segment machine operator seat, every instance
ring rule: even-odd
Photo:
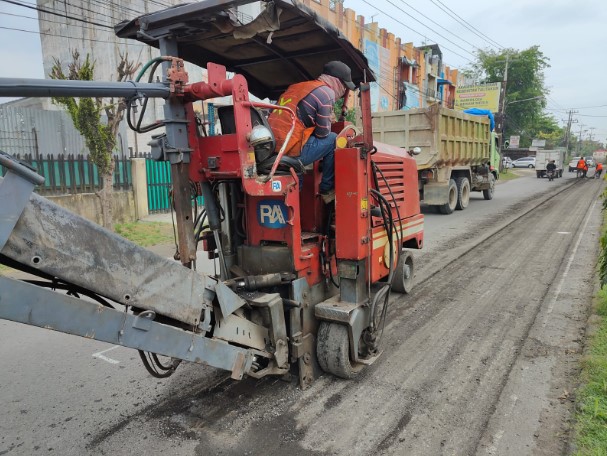
[[[256,161],[257,173],[261,175],[269,174],[277,156],[276,143],[266,115],[260,110],[250,107],[252,128],[259,125],[267,128],[270,136],[266,142],[254,146]],[[234,110],[232,105],[218,107],[218,115],[223,135],[236,133],[236,129],[234,115]],[[287,156],[283,156],[277,170],[277,174],[290,174],[290,168],[293,168],[299,175],[304,172],[303,166],[297,158]]]

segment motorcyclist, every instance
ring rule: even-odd
[[[546,166],[548,177],[553,178],[557,167],[555,163],[555,160],[551,160]]]
[[[588,170],[588,167],[586,162],[584,158],[582,157],[581,157],[577,164],[577,170],[582,172],[584,179],[586,176],[586,174]]]

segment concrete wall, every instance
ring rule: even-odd
[[[101,225],[102,224],[100,199],[96,194],[90,193],[81,194],[54,196],[46,196],[47,199],[89,220]],[[122,223],[135,221],[135,205],[132,191],[121,191],[119,192],[114,192],[113,211],[113,215],[114,223]]]
[[[132,167],[131,165],[133,188],[129,191],[118,191],[113,193],[113,215],[114,223],[122,223],[135,221],[143,218],[148,215],[147,179],[146,172],[145,159],[132,159]],[[102,225],[101,206],[99,197],[93,193],[83,193],[81,194],[75,194],[55,196],[46,196],[47,199],[73,212],[98,224]]]

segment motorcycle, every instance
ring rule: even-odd
[[[553,181],[555,173],[555,171],[553,170],[547,170],[546,173],[547,176],[549,181]]]

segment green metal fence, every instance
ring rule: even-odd
[[[147,191],[148,195],[148,208],[150,213],[165,212],[170,210],[170,203],[169,192],[171,187],[170,164],[167,160],[159,162],[146,158]]]
[[[38,194],[51,195],[85,193],[91,193],[101,189],[102,182],[96,165],[89,161],[86,156],[68,154],[50,155],[36,159],[30,154],[21,155],[17,154],[15,158],[29,165],[45,178],[45,182],[34,189]],[[132,184],[131,169],[131,162],[129,158],[114,156],[115,165],[113,186],[115,190],[123,190],[130,189]],[[0,175],[4,175],[7,170],[0,166]]]
[[[170,192],[172,185],[171,177],[170,162],[166,161],[157,161],[147,158],[146,159],[147,191],[148,195],[148,207],[149,213],[169,212],[171,208]],[[203,199],[200,195],[195,201],[200,207],[203,203]]]

